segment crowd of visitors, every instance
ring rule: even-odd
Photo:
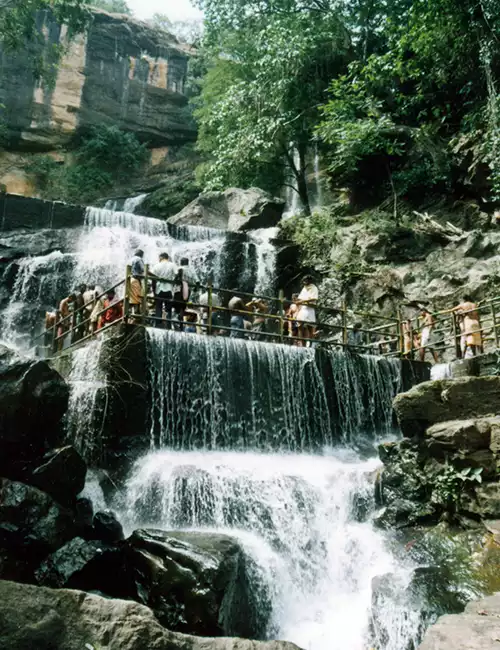
[[[139,320],[149,325],[191,333],[208,334],[253,340],[275,340],[277,336],[295,346],[313,346],[323,340],[344,345],[355,351],[376,354],[390,354],[402,351],[404,356],[414,359],[415,353],[423,362],[428,351],[437,363],[448,338],[454,341],[460,338],[457,354],[462,357],[473,356],[483,351],[482,330],[477,306],[470,296],[464,296],[460,304],[444,313],[454,314],[460,332],[447,332],[439,328],[434,316],[426,307],[422,307],[416,320],[408,319],[402,323],[401,331],[381,332],[383,327],[369,329],[359,320],[349,327],[347,323],[317,327],[317,307],[319,292],[312,276],[305,275],[300,293],[291,295],[291,300],[266,300],[254,297],[249,301],[237,290],[211,290],[201,287],[196,273],[189,264],[189,258],[181,258],[179,266],[165,253],[161,253],[157,262],[148,267],[147,275],[143,250],[137,250],[130,262],[130,274],[127,280],[126,296],[119,297],[113,288],[105,292],[98,286],[82,284],[68,296],[62,299],[57,310],[46,313],[46,336],[54,341],[59,350],[88,336],[124,318],[124,303],[127,298],[130,308],[126,316],[133,322]]]

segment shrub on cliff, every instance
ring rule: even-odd
[[[99,126],[91,129],[87,135],[83,136],[79,145],[73,153],[73,162],[66,165],[62,165],[49,156],[36,156],[26,165],[26,170],[33,178],[38,189],[45,199],[60,199],[73,202],[87,202],[97,199],[114,186],[124,182],[132,175],[141,170],[150,155],[145,144],[141,144],[133,134],[122,131],[116,126],[109,127]]]

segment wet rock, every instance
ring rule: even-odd
[[[484,519],[496,519],[500,518],[500,483],[496,482],[486,482],[476,487],[473,491],[464,493],[461,498],[460,510],[465,513],[474,515]]]
[[[496,650],[498,646],[498,640],[500,632],[499,620],[500,616],[500,594],[496,594],[467,605],[463,614],[449,615],[442,616],[427,632],[422,643],[418,650]]]
[[[33,471],[30,482],[37,487],[48,493],[61,503],[73,504],[76,497],[84,488],[87,469],[84,461],[76,449],[70,445],[51,451],[43,457],[42,464]]]
[[[61,435],[59,423],[67,408],[69,395],[69,390],[62,377],[45,362],[23,359],[6,346],[0,346],[0,474],[17,478],[22,474],[23,463],[43,455],[48,449],[57,446]]]
[[[91,499],[86,497],[82,497],[77,500],[75,506],[75,513],[77,526],[79,530],[91,530],[93,523],[94,513],[93,504]]]
[[[397,396],[394,401],[394,408],[403,434],[408,437],[417,436],[423,437],[426,429],[434,424],[454,420],[467,420],[497,415],[500,411],[500,377],[492,376],[485,377],[467,377],[450,380],[438,380],[423,383],[414,387],[410,390]]]
[[[0,479],[0,549],[4,549],[10,557],[22,563],[28,571],[35,568],[43,558],[63,545],[74,536],[76,529],[73,513],[55,502],[50,495],[33,487],[6,479]]]
[[[387,505],[381,508],[375,515],[373,519],[374,525],[383,529],[400,528],[404,528],[420,524],[431,523],[437,520],[438,514],[431,503],[421,503],[402,498],[395,498]]]
[[[99,541],[93,540],[87,541],[79,537],[76,537],[45,559],[35,573],[37,583],[43,586],[77,588],[88,590],[97,589],[110,571],[109,557],[115,550]]]
[[[181,632],[200,634],[204,636],[228,636],[235,635],[250,638],[261,638],[265,633],[270,611],[270,606],[267,593],[256,577],[255,567],[235,539],[225,535],[195,532],[166,532],[155,530],[137,530],[128,541],[129,549],[126,563],[133,570],[140,601],[153,609],[159,621],[170,629]]]
[[[168,220],[169,223],[177,225],[194,225],[232,231],[243,231],[276,226],[280,220],[284,209],[284,203],[282,199],[273,197],[262,190],[255,188],[245,190],[231,188],[223,192],[206,192],[201,194],[180,212]]]
[[[210,639],[178,634],[165,629],[159,624],[152,611],[146,607],[129,601],[103,598],[97,595],[63,589],[56,590],[0,580],[0,614],[2,647],[9,650],[82,650],[87,647],[114,650],[243,650],[299,650],[293,643],[275,641],[258,642],[241,639]]]
[[[124,539],[123,527],[116,517],[115,513],[108,511],[100,511],[95,514],[93,521],[93,531],[94,535],[97,539],[107,543],[113,543]]]

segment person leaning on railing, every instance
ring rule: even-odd
[[[131,259],[131,274],[129,294],[129,303],[133,313],[140,314],[142,306],[144,292],[143,287],[143,281],[145,273],[144,252],[139,248]]]

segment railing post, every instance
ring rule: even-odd
[[[279,289],[279,307],[280,313],[279,328],[280,342],[283,343],[284,341],[284,316],[285,312],[284,305],[284,293],[283,289]]]
[[[341,308],[342,314],[342,336],[343,346],[346,347],[348,343],[347,319],[347,310],[346,301],[344,300],[343,299]]]
[[[208,287],[208,324],[207,322],[208,327],[207,331],[208,335],[212,335],[212,323],[213,301],[213,289],[212,282],[210,279]]]
[[[460,342],[460,337],[459,330],[457,322],[457,317],[456,312],[452,311],[451,314],[452,324],[453,338],[455,350],[456,359],[461,359],[462,353]]]
[[[145,268],[144,272],[142,300],[141,311],[143,321],[144,325],[148,325],[148,318],[147,320],[148,312],[148,287],[149,269],[149,265],[145,263]]]
[[[499,347],[499,336],[497,326],[497,320],[494,300],[489,301],[491,305],[492,319],[495,344],[495,348],[498,349]]]
[[[52,355],[55,355],[57,351],[57,347],[58,343],[57,339],[57,335],[59,324],[60,313],[59,310],[56,310],[55,315],[55,320],[53,329],[52,346]]]
[[[124,322],[127,324],[129,314],[130,304],[130,292],[131,286],[130,288],[131,276],[131,266],[127,264],[126,270],[125,285],[125,289],[123,310],[123,314]]]

